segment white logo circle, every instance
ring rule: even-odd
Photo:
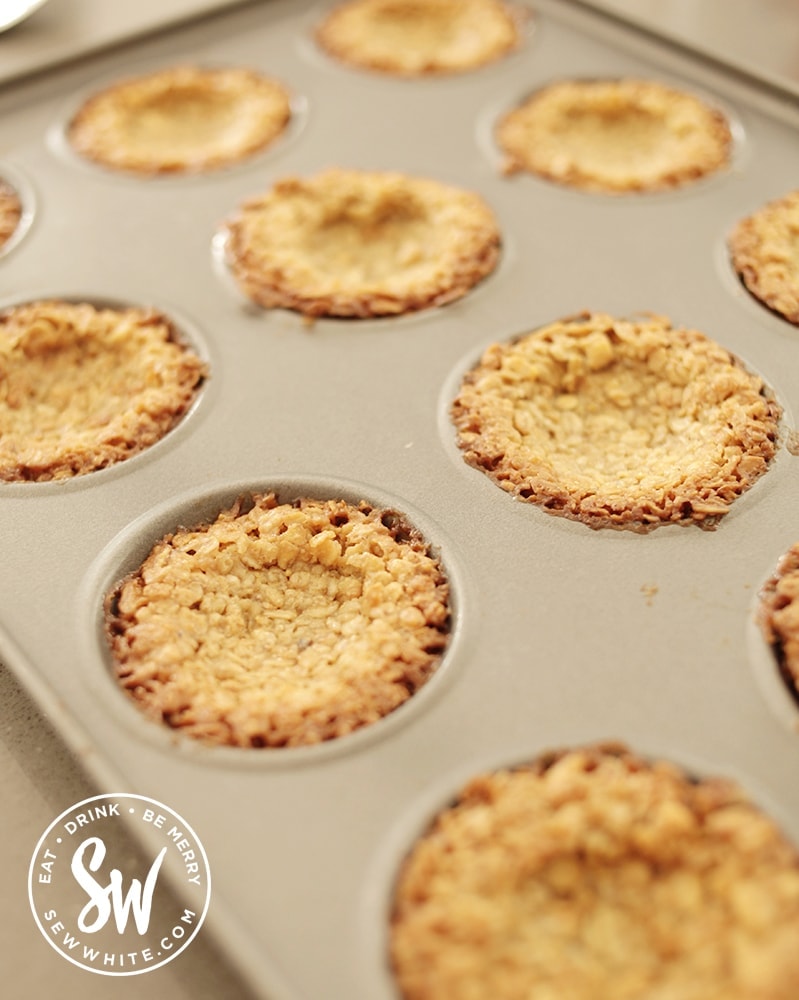
[[[36,923],[49,944],[71,963],[94,973],[115,976],[136,975],[159,968],[180,954],[196,936],[208,910],[211,887],[210,870],[203,846],[191,827],[177,813],[156,800],[131,793],[103,794],[78,802],[58,816],[43,834],[32,856],[28,880],[29,899]],[[147,843],[144,854],[129,837],[130,828],[142,824]]]

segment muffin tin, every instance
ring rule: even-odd
[[[157,446],[117,466],[61,484],[3,484],[0,494],[0,655],[18,675],[101,790],[130,792],[160,800],[186,818],[205,845],[214,881],[206,927],[262,997],[390,1000],[395,994],[385,955],[392,880],[413,838],[466,779],[485,768],[528,760],[547,748],[622,738],[638,753],[669,758],[697,773],[731,775],[799,843],[799,709],[774,682],[774,663],[751,623],[758,590],[799,530],[792,516],[799,480],[792,438],[799,379],[799,330],[766,311],[743,289],[729,266],[724,239],[738,218],[796,186],[799,116],[790,95],[699,59],[567,0],[538,0],[524,47],[499,63],[458,77],[414,81],[377,77],[336,64],[314,48],[310,31],[325,8],[315,2],[259,2],[14,86],[0,95],[5,141],[0,167],[35,210],[28,233],[0,261],[0,305],[48,296],[151,305],[169,314],[208,361],[211,374],[193,411]],[[404,706],[379,723],[327,745],[285,750],[211,748],[189,743],[142,718],[112,680],[102,637],[102,596],[165,532],[213,513],[247,490],[370,501],[402,510],[441,554],[454,591],[453,638],[437,675]],[[586,528],[512,499],[462,460],[447,412],[461,379],[487,345],[584,309],[623,315],[652,310],[703,331],[763,376],[784,409],[781,447],[767,474],[736,502],[715,531],[665,526],[646,535]],[[255,308],[236,291],[219,257],[220,228],[240,202],[289,174],[307,175],[329,166],[402,171],[473,189],[496,211],[503,235],[502,259],[495,273],[457,303],[397,319],[304,322],[297,314]],[[503,178],[490,132],[497,115],[552,78],[625,75],[649,76],[700,94],[722,108],[736,125],[736,149],[731,170],[672,193],[618,197],[584,194],[526,176]],[[63,149],[63,126],[86,95],[121,77],[180,62],[253,66],[287,83],[303,108],[300,128],[260,156],[229,170],[200,177],[139,179],[93,167]]]

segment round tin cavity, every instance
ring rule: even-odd
[[[101,641],[118,693],[124,690],[141,713],[168,734],[199,746],[241,750],[289,748],[296,752],[336,742],[402,712],[437,679],[459,626],[450,575],[438,552],[401,504],[350,485],[297,480],[263,486],[225,487],[165,508],[130,529],[123,543],[127,551],[103,569]]]
[[[4,364],[0,382],[0,483],[65,482],[121,463],[160,442],[190,411],[209,372],[206,362],[192,349],[179,326],[165,313],[157,309],[98,300],[51,297],[7,304],[0,313],[0,339],[3,345]]]
[[[388,959],[403,1000],[426,998],[509,997],[639,998],[657,988],[682,997],[748,997],[764,989],[787,1000],[797,980],[799,961],[792,943],[799,928],[799,855],[778,827],[730,779],[692,776],[668,761],[643,759],[622,744],[610,743],[544,753],[530,763],[475,775],[428,823],[399,865],[386,914]]]

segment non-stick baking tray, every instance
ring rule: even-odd
[[[782,553],[798,539],[799,461],[792,455],[795,398],[799,389],[799,331],[753,301],[729,269],[724,239],[739,217],[795,187],[799,147],[799,112],[787,92],[690,55],[567,0],[537,0],[524,46],[502,62],[459,77],[403,81],[344,68],[315,50],[310,31],[325,7],[296,0],[252,4],[7,88],[0,96],[3,143],[0,170],[19,182],[32,215],[29,231],[0,261],[1,304],[48,296],[154,305],[170,313],[210,363],[211,376],[195,409],[161,444],[116,467],[61,484],[3,484],[0,494],[0,651],[101,790],[131,792],[164,802],[187,819],[205,845],[214,879],[207,927],[260,995],[289,1000],[387,1000],[394,995],[385,949],[392,880],[416,834],[468,776],[492,765],[525,761],[546,748],[610,738],[625,740],[641,753],[668,757],[697,773],[732,775],[799,842],[799,717],[752,622],[756,594]],[[437,676],[404,707],[369,729],[316,748],[247,751],[190,745],[143,719],[112,681],[101,635],[102,595],[165,531],[205,517],[248,488],[374,501],[404,510],[439,551],[451,578],[454,603],[453,641]],[[648,534],[590,529],[510,498],[461,459],[447,413],[461,377],[488,344],[584,309],[624,315],[651,310],[703,331],[761,374],[784,408],[781,447],[767,474],[737,501],[716,531],[664,526]],[[332,165],[425,175],[478,191],[496,211],[504,238],[498,270],[459,303],[407,317],[369,321],[317,320],[253,308],[238,294],[220,262],[216,231],[241,201],[288,174],[307,175]],[[497,115],[552,78],[632,75],[652,77],[699,93],[727,111],[737,130],[734,161],[729,171],[676,192],[615,198],[584,194],[526,176],[503,177],[491,130]],[[268,152],[232,170],[200,177],[145,180],[106,172],[72,157],[63,140],[63,125],[88,93],[120,77],[179,62],[253,66],[284,80],[295,94],[297,115],[289,135]]]

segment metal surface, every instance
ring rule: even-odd
[[[458,78],[411,82],[377,78],[333,64],[314,49],[308,33],[322,7],[290,0],[239,9],[0,93],[5,149],[1,164],[27,180],[35,198],[35,217],[24,239],[0,263],[0,295],[5,302],[55,294],[153,304],[172,312],[209,357],[212,375],[196,411],[160,445],[120,466],[64,485],[4,485],[0,493],[0,655],[19,677],[97,787],[155,797],[186,817],[205,843],[215,882],[207,930],[260,996],[293,1000],[387,1000],[393,995],[383,950],[391,880],[415,833],[469,774],[494,763],[522,761],[546,748],[612,737],[707,773],[731,774],[799,840],[796,712],[769,685],[769,663],[748,626],[756,591],[795,536],[798,461],[783,446],[768,474],[737,502],[716,531],[664,527],[646,536],[589,530],[513,500],[461,461],[446,413],[460,377],[487,344],[587,307],[622,314],[651,309],[703,330],[762,374],[786,409],[785,433],[793,426],[799,379],[799,331],[759,308],[730,274],[724,237],[739,216],[795,186],[799,136],[795,103],[571,4],[542,0],[525,48],[499,64]],[[113,686],[97,631],[103,589],[169,527],[230,498],[244,485],[386,500],[405,510],[439,548],[452,577],[458,634],[439,676],[394,716],[345,740],[305,751],[228,751],[181,745],[142,718]],[[504,256],[497,272],[465,299],[446,308],[395,320],[303,323],[296,315],[252,309],[235,293],[211,251],[215,231],[241,200],[286,174],[314,172],[330,165],[406,171],[474,189],[494,208],[504,235]],[[726,174],[671,194],[622,198],[583,195],[527,177],[502,178],[490,137],[493,119],[528,91],[556,77],[645,74],[707,95],[729,111],[740,131],[734,165]],[[186,60],[257,66],[290,84],[305,110],[289,138],[249,164],[208,177],[143,181],[79,163],[64,150],[59,129],[84,94],[121,75]]]
[[[41,9],[36,8],[30,17],[4,33],[0,39],[0,83],[8,82],[88,55],[99,50],[178,24],[182,21],[241,4],[242,0],[139,0],[135,3],[109,2],[105,0],[53,0]],[[23,0],[12,0],[11,4],[3,2],[0,7],[21,6]]]
[[[794,0],[664,0],[584,0],[590,6],[616,16],[645,30],[690,48],[704,57],[709,57],[783,87],[799,97],[799,9]]]

